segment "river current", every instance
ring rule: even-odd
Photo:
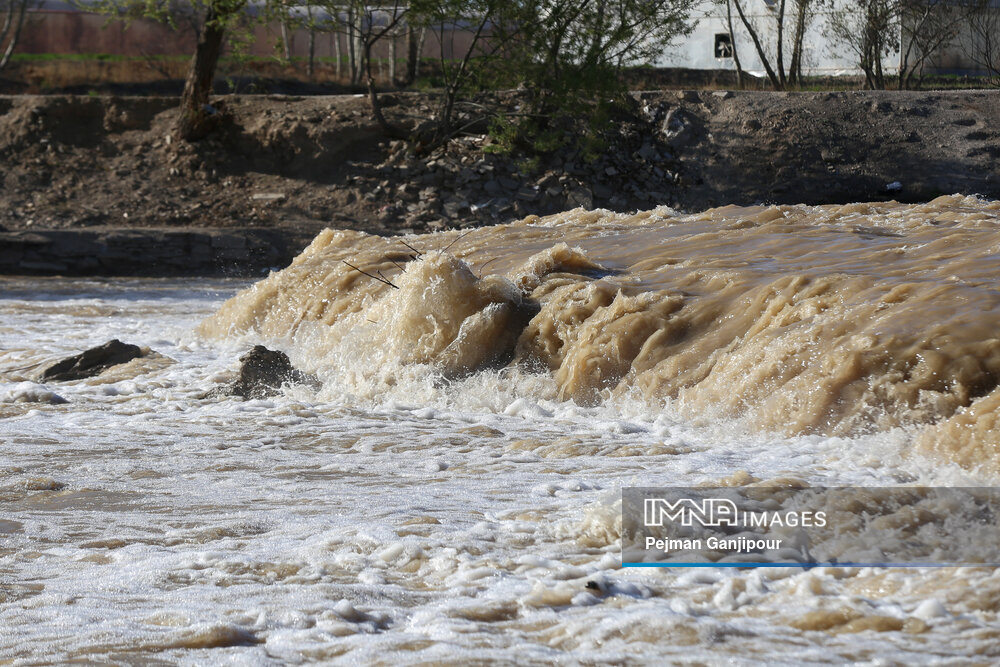
[[[1000,656],[1000,572],[991,568],[636,569],[619,567],[622,486],[793,484],[820,486],[993,486],[1000,476],[996,406],[1000,399],[1000,204],[955,195],[919,205],[875,204],[726,208],[685,216],[664,208],[635,215],[579,211],[492,228],[393,239],[326,231],[289,267],[260,281],[0,278],[0,664],[113,662],[127,664],[282,664],[314,661],[375,664],[580,663],[965,665],[994,663]],[[242,400],[212,391],[235,378],[240,355],[257,342],[287,352],[295,366],[320,378],[322,387],[288,386],[270,399]],[[43,384],[38,374],[47,364],[113,338],[150,348],[151,353],[88,380]]]

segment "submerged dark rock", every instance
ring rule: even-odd
[[[262,398],[277,394],[284,383],[295,384],[303,382],[317,387],[319,383],[315,376],[308,375],[292,367],[289,358],[284,352],[271,350],[261,345],[256,345],[250,352],[240,357],[241,365],[239,377],[229,388],[229,394],[246,398]]]
[[[89,349],[81,353],[62,360],[46,369],[42,374],[42,379],[48,381],[66,381],[82,379],[98,375],[110,367],[124,363],[138,357],[144,356],[143,350],[135,345],[123,343],[116,338],[102,345]]]

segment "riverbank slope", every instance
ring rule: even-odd
[[[1000,91],[919,92],[873,91],[808,93],[704,91],[636,92],[633,108],[617,117],[600,151],[587,155],[572,144],[536,159],[483,152],[489,137],[475,134],[457,140],[445,150],[417,156],[404,142],[388,140],[369,117],[367,101],[359,96],[236,96],[220,98],[221,131],[198,144],[178,144],[167,137],[176,109],[176,98],[75,96],[0,96],[0,273],[37,273],[146,275],[253,273],[288,262],[322,227],[350,228],[381,235],[499,223],[579,207],[632,212],[665,204],[683,210],[764,203],[836,203],[879,200],[922,201],[951,192],[999,197]],[[433,113],[425,94],[386,95],[387,112],[401,120]]]

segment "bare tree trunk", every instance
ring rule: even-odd
[[[209,5],[206,17],[181,97],[180,111],[173,134],[180,140],[193,141],[204,137],[212,128],[212,112],[207,109],[217,63],[221,53],[224,35],[224,29],[213,6]]]
[[[382,111],[381,103],[378,96],[376,85],[372,70],[371,53],[371,42],[365,45],[364,61],[368,95],[373,117],[385,134],[391,138],[400,139],[407,139],[407,133],[402,129],[388,122]]]
[[[311,79],[314,77],[315,59],[316,24],[313,15],[313,8],[310,4],[307,8],[307,12],[309,33],[308,47],[307,76]]]
[[[885,80],[882,67],[881,50],[880,48],[876,53],[875,60],[876,82],[880,90],[885,88]]]
[[[356,27],[355,9],[352,3],[348,8],[347,16],[348,32],[347,39],[348,61],[348,67],[351,74],[350,81],[352,84],[357,83],[357,74],[359,70],[358,63],[358,54],[356,50],[357,42],[357,37],[355,33]]]
[[[0,44],[2,44],[11,28],[14,15],[13,8],[9,11],[4,12],[4,22],[0,30]]]
[[[315,29],[310,26],[308,48],[307,75],[310,79],[314,77],[315,59]]]
[[[356,10],[353,18],[354,22],[351,29],[352,33],[352,50],[354,53],[354,70],[352,73],[352,83],[356,84],[361,82],[364,78],[369,66],[370,53],[366,47],[363,33],[365,16],[363,9],[360,13]]]
[[[804,37],[809,19],[809,8],[812,0],[797,0],[797,8],[793,36],[793,49],[788,73],[790,86],[800,85],[802,78],[802,66]]]
[[[335,57],[335,74],[339,82],[342,74],[342,53],[340,35],[339,31],[333,34]]]
[[[17,46],[24,23],[29,0],[18,0],[16,7],[12,1],[1,32],[0,33],[0,45],[9,37],[6,48],[0,57],[0,71],[7,66]]]
[[[283,46],[283,55],[286,62],[291,62],[292,48],[291,39],[288,26],[287,17],[283,17],[280,23],[280,29]]]
[[[407,26],[407,64],[404,85],[408,86],[413,84],[417,75],[418,43],[417,30],[412,26]]]
[[[396,85],[396,73],[397,65],[396,61],[397,57],[397,35],[394,33],[390,33],[390,51],[389,74],[389,80],[392,85]]]
[[[777,20],[777,28],[776,67],[782,89],[786,88],[786,77],[785,73],[783,52],[784,32],[784,24],[786,0],[780,0],[779,10]]]
[[[417,46],[414,70],[416,76],[419,76],[421,60],[423,55],[427,29],[425,26],[420,29]]]
[[[360,44],[364,67],[363,72],[366,82],[373,117],[385,133],[392,138],[402,139],[407,137],[407,133],[403,129],[388,122],[382,111],[381,103],[378,96],[373,69],[372,52],[374,45],[387,36],[394,40],[394,34],[399,24],[404,18],[408,8],[400,10],[401,5],[397,2],[394,6],[390,21],[379,29],[375,26],[373,16],[369,16],[367,25],[360,26],[368,30]],[[384,79],[385,73],[385,58],[380,58],[378,64],[379,69]]]
[[[741,65],[738,52],[735,33],[732,20],[732,0],[727,0],[727,22],[734,62],[737,73],[737,84],[740,89],[744,89],[744,79],[745,75]]]
[[[749,33],[770,81],[775,90],[783,90],[783,78],[780,80],[769,62],[758,35],[756,31],[746,15],[740,0],[732,0],[742,23]]]

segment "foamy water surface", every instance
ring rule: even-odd
[[[1000,573],[990,568],[900,569],[621,569],[619,555],[620,487],[798,482],[817,486],[996,485],[996,472],[919,444],[921,424],[893,415],[860,430],[851,407],[828,411],[821,429],[789,411],[790,430],[763,418],[746,392],[743,411],[695,409],[702,397],[639,378],[655,328],[689,310],[704,318],[705,284],[746,294],[793,274],[831,280],[828,306],[787,301],[796,314],[762,334],[774,343],[809,316],[823,330],[822,312],[885,296],[870,274],[869,297],[846,297],[832,276],[863,275],[861,268],[814,269],[781,257],[776,244],[742,257],[771,277],[747,284],[747,271],[718,259],[689,268],[684,289],[663,293],[679,262],[625,261],[631,250],[600,252],[630,235],[628,218],[590,219],[592,237],[560,220],[534,221],[437,257],[438,236],[410,239],[426,256],[400,262],[420,283],[394,271],[399,291],[358,276],[339,262],[371,251],[383,257],[390,241],[352,236],[325,260],[307,254],[291,271],[219,308],[247,284],[231,281],[0,279],[0,662],[19,664],[78,662],[197,664],[281,664],[314,661],[407,664],[468,662],[711,664],[990,664],[1000,658]],[[295,364],[320,376],[323,388],[289,387],[271,399],[245,401],[209,393],[235,376],[238,356],[258,341],[287,351]],[[158,352],[88,380],[40,385],[37,372],[47,363],[115,337]],[[789,207],[687,218],[678,243],[728,214],[736,231],[775,223],[810,211]],[[718,321],[739,344],[721,343],[719,358],[746,353],[769,305],[742,319],[753,298]],[[888,212],[851,236],[901,244],[911,217]],[[635,345],[626,337],[599,339],[623,318],[638,313],[621,331],[651,330]],[[994,284],[958,284],[968,300],[995,298]],[[581,254],[538,260],[559,241],[568,237]],[[481,268],[504,239],[521,254]],[[983,204],[968,232],[996,224]],[[839,224],[826,210],[817,231]],[[543,352],[559,335],[563,352]],[[926,399],[951,415],[955,406]]]

